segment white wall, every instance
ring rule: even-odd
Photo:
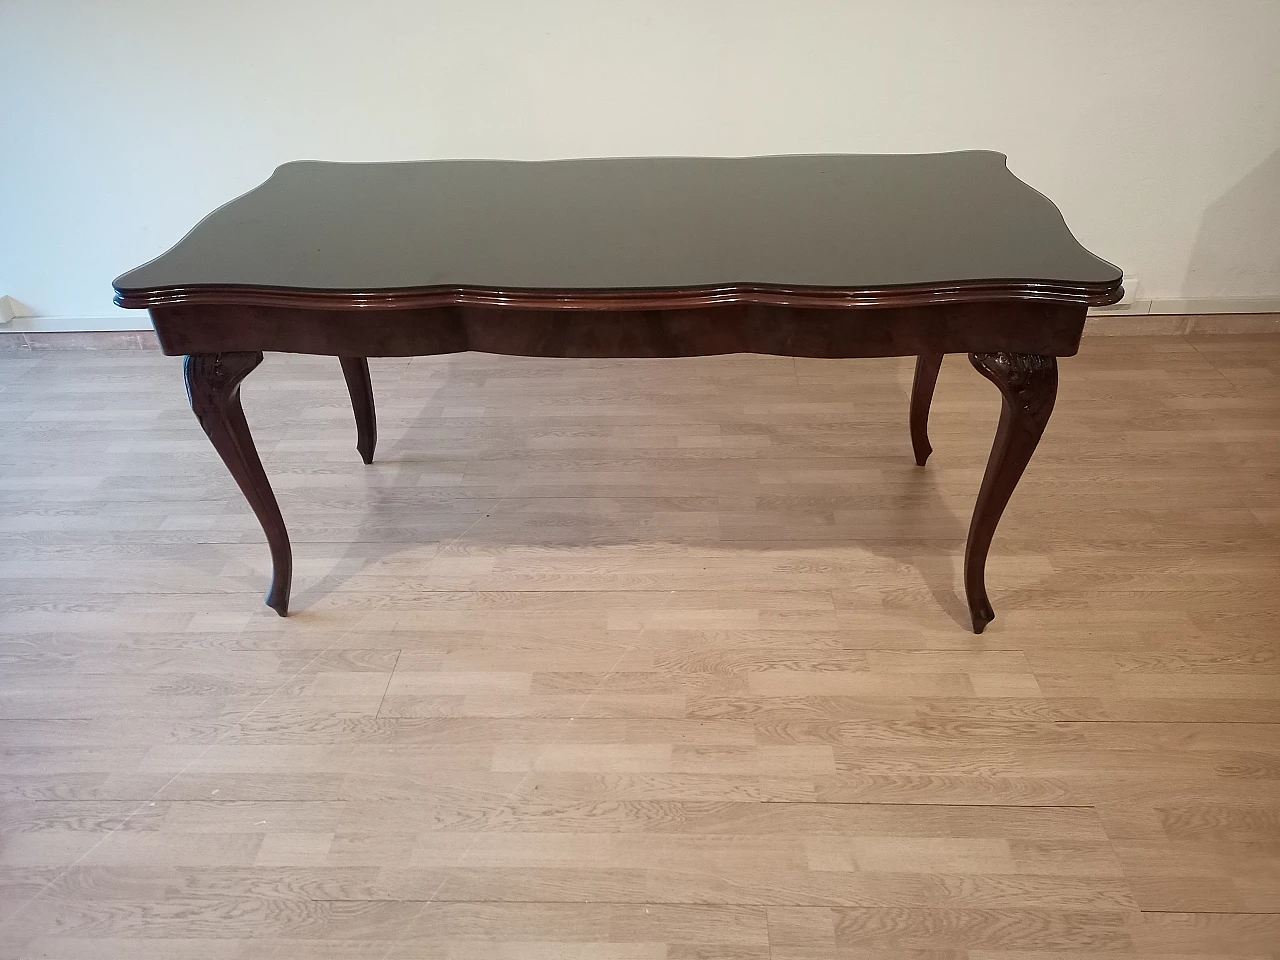
[[[353,159],[925,151],[983,147],[1007,152],[1012,170],[1057,200],[1080,240],[1139,279],[1152,298],[1280,298],[1280,0],[526,0],[305,0],[0,0],[0,294],[10,294],[39,316],[106,316],[113,276],[164,250],[211,208],[263,180],[277,163],[296,158]]]

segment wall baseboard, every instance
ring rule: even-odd
[[[1280,297],[1263,297],[1259,298],[1223,298],[1139,300],[1111,307],[1095,308],[1090,310],[1090,316],[1143,316],[1150,315],[1167,316],[1176,315],[1199,316],[1227,314],[1238,315],[1250,315],[1280,313]]]
[[[1211,300],[1161,300],[1139,301],[1116,308],[1091,309],[1085,331],[1086,335],[1167,335],[1227,333],[1243,334],[1280,332],[1280,298]],[[0,325],[0,340],[9,340],[5,335],[30,334],[40,339],[42,334],[105,334],[98,340],[103,344],[116,342],[109,334],[151,334],[151,327],[144,313],[122,313],[118,315],[90,317],[17,317]],[[58,337],[56,341],[66,348],[72,348],[73,338]],[[5,346],[13,347],[17,341],[9,341]]]
[[[0,326],[0,334],[13,333],[45,333],[123,331],[137,332],[143,330],[151,330],[151,325],[145,313],[123,312],[107,316],[49,317],[17,316]]]

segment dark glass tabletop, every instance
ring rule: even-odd
[[[1117,287],[1122,272],[1081,247],[1050,200],[1011,174],[999,153],[974,151],[931,155],[819,155],[742,158],[649,158],[546,161],[432,161],[377,163],[294,162],[280,166],[264,184],[214,211],[168,252],[116,279],[115,288],[123,296],[178,288],[227,287],[356,292],[460,287],[488,290],[625,290],[751,287],[859,289],[992,282],[1044,283],[1100,292]]]

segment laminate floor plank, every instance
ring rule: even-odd
[[[1094,337],[1065,361],[1054,419],[995,536],[987,577],[999,617],[981,637],[966,630],[961,561],[968,520],[999,413],[998,394],[959,357],[946,358],[932,408],[930,466],[914,467],[906,422],[912,360],[838,361],[742,356],[661,361],[558,361],[473,355],[370,361],[381,433],[375,464],[360,463],[342,374],[332,358],[271,356],[243,385],[244,406],[295,544],[294,614],[282,621],[260,604],[270,565],[258,525],[186,407],[178,361],[148,350],[0,354],[0,958],[619,958],[1043,960],[1071,957],[1244,960],[1280,955],[1280,340],[1268,336]]]

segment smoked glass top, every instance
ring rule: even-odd
[[[193,287],[244,287],[312,291],[385,291],[457,287],[487,290],[628,290],[709,288],[738,286],[856,290],[982,282],[1046,283],[1101,291],[1119,284],[1121,270],[1089,253],[1075,240],[1054,204],[1009,172],[1000,153],[974,151],[931,155],[819,155],[746,158],[651,158],[542,161],[296,162],[283,165],[262,185],[214,211],[168,252],[116,279],[115,288],[124,295]]]

